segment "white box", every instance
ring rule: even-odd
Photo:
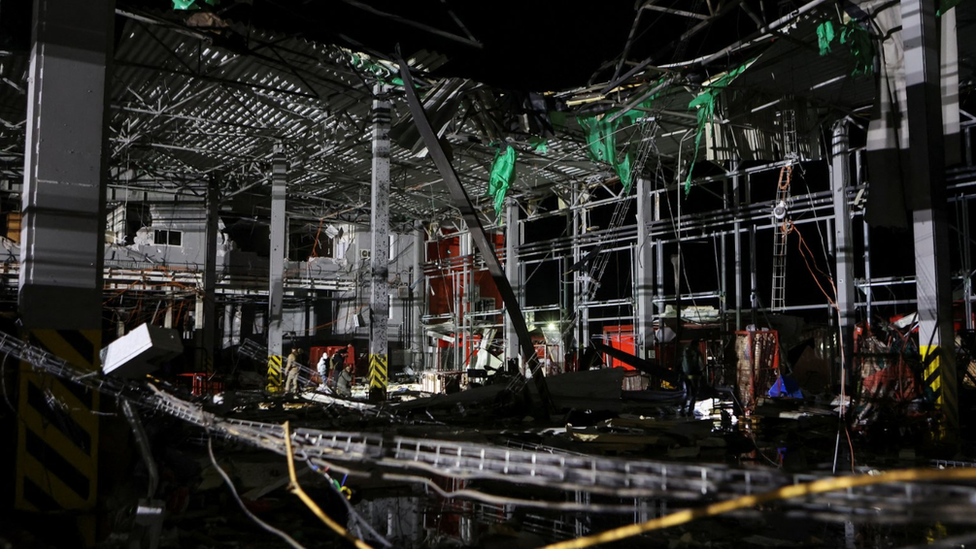
[[[144,324],[124,336],[111,343],[100,351],[100,355],[103,373],[115,376],[129,378],[139,378],[156,370],[169,360],[183,353],[183,345],[178,331]]]

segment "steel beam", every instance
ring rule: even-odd
[[[653,241],[649,237],[649,223],[652,219],[653,212],[652,203],[652,196],[650,192],[650,181],[640,176],[637,181],[637,234],[635,260],[636,304],[638,357],[644,359],[654,358],[650,356],[654,346],[654,335],[653,322],[654,318],[653,301],[654,286],[653,279],[654,272],[653,267],[654,248]]]
[[[281,144],[276,144],[272,163],[272,188],[269,269],[269,303],[267,327],[269,364],[268,373],[268,391],[277,392],[283,390],[282,351],[283,289],[287,231],[286,206],[286,197],[288,173],[288,164]]]
[[[216,262],[218,243],[219,202],[219,190],[220,180],[218,176],[213,176],[208,183],[206,199],[207,218],[205,226],[206,252],[203,277],[203,288],[204,295],[202,311],[203,316],[202,329],[202,340],[201,365],[206,373],[214,373],[214,356],[216,321]]]
[[[425,260],[426,243],[423,223],[419,220],[414,223],[414,248],[410,296],[411,296],[410,316],[412,329],[410,335],[413,354],[411,366],[417,371],[423,371],[425,367],[425,331],[422,318],[425,313],[425,305],[427,293],[426,277],[423,267]]]
[[[519,222],[519,208],[517,202],[511,198],[507,198],[505,205],[505,270],[505,274],[518,300],[521,295],[521,290],[518,247],[521,241],[521,234]],[[510,311],[505,316],[505,360],[518,359],[519,353],[518,337]]]
[[[959,204],[961,230],[962,266],[964,310],[965,316],[964,325],[967,330],[973,330],[974,326],[972,299],[972,280],[971,235],[969,219],[969,199],[963,198],[956,204]]]
[[[371,235],[371,254],[370,258],[371,278],[369,332],[369,380],[370,386],[369,395],[371,402],[386,400],[388,373],[389,268],[390,258],[389,225],[390,203],[390,105],[384,85],[378,84],[374,88],[374,99],[372,105],[373,127],[372,150],[371,211],[370,217]]]
[[[732,176],[733,214],[734,254],[735,259],[734,263],[735,307],[735,330],[742,330],[743,326],[742,322],[743,288],[742,263],[742,242],[740,213],[741,203],[740,177],[739,172],[739,161],[734,161],[732,169],[734,175]]]
[[[477,212],[460,182],[454,169],[439,143],[414,88],[410,68],[404,60],[399,59],[400,73],[405,85],[405,93],[411,113],[430,155],[442,177],[483,258],[509,313],[518,336],[523,359],[531,373],[541,401],[541,412],[548,415],[554,411],[553,403],[524,318],[517,297],[507,279],[492,242],[488,238]]]
[[[946,441],[956,439],[959,423],[958,412],[956,367],[953,354],[954,342],[948,236],[947,205],[944,166],[941,82],[939,59],[939,39],[936,25],[935,4],[923,0],[901,0],[908,121],[912,149],[909,180],[913,182],[915,207],[912,215],[915,244],[916,284],[919,325],[919,345],[924,364],[924,382],[936,396],[936,403],[944,415],[943,431]]]
[[[843,357],[842,372],[850,371],[853,355],[853,332],[855,321],[856,299],[854,281],[854,256],[850,210],[847,198],[847,190],[850,185],[850,169],[848,123],[846,119],[834,123],[832,137],[832,158],[830,179],[833,198],[834,222],[834,251],[836,266],[836,303]]]

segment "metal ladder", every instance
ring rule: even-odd
[[[640,121],[639,141],[632,169],[632,173],[637,177],[641,177],[645,163],[652,154],[659,157],[659,151],[655,141],[660,126],[655,119]],[[578,304],[588,303],[594,299],[601,285],[601,280],[609,262],[611,253],[599,253],[596,259],[592,262],[587,270],[576,275],[582,280],[582,294],[578,299]],[[607,231],[611,232],[624,226],[632,201],[628,200],[621,200],[616,203],[611,219],[607,227]],[[577,306],[562,332],[560,337],[564,338],[576,327],[581,315],[582,307]],[[603,243],[598,248],[606,247],[609,243]]]
[[[237,349],[238,355],[248,358],[260,364],[267,364],[268,358],[268,352],[267,348],[254,341],[246,338]],[[312,376],[318,372],[312,365],[307,365],[299,364],[299,372],[298,381],[301,392],[306,390],[311,383]],[[281,367],[284,368],[284,363]]]
[[[785,310],[786,276],[786,266],[788,235],[790,231],[790,222],[788,212],[792,166],[787,165],[781,168],[777,189],[777,195],[773,212],[774,221],[776,225],[773,246],[772,292],[770,304],[770,310],[780,312]]]

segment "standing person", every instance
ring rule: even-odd
[[[682,371],[686,379],[686,411],[689,415],[693,414],[695,405],[700,388],[700,379],[703,369],[704,363],[702,355],[700,351],[700,341],[696,336],[684,350],[682,354],[681,363]]]
[[[300,364],[297,362],[302,353],[301,348],[293,348],[287,359],[285,373],[286,371],[286,381],[284,389],[285,393],[298,393],[298,387]]]
[[[344,349],[339,349],[334,352],[331,357],[330,362],[329,385],[334,387],[337,379],[344,366]]]
[[[328,377],[329,363],[329,355],[327,351],[324,351],[320,357],[317,363],[317,370],[320,377],[320,387],[325,387],[327,382]]]
[[[336,373],[336,394],[343,397],[347,397],[351,395],[352,377],[352,365],[340,365],[341,370]]]

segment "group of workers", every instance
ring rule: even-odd
[[[353,365],[346,362],[347,351],[339,349],[330,356],[327,352],[323,352],[317,364],[317,371],[319,378],[318,389],[323,390],[331,390],[340,396],[350,396],[353,379]],[[294,347],[288,356],[285,367],[285,380],[284,393],[299,393],[299,375],[302,365],[299,359],[305,352],[300,348]]]

